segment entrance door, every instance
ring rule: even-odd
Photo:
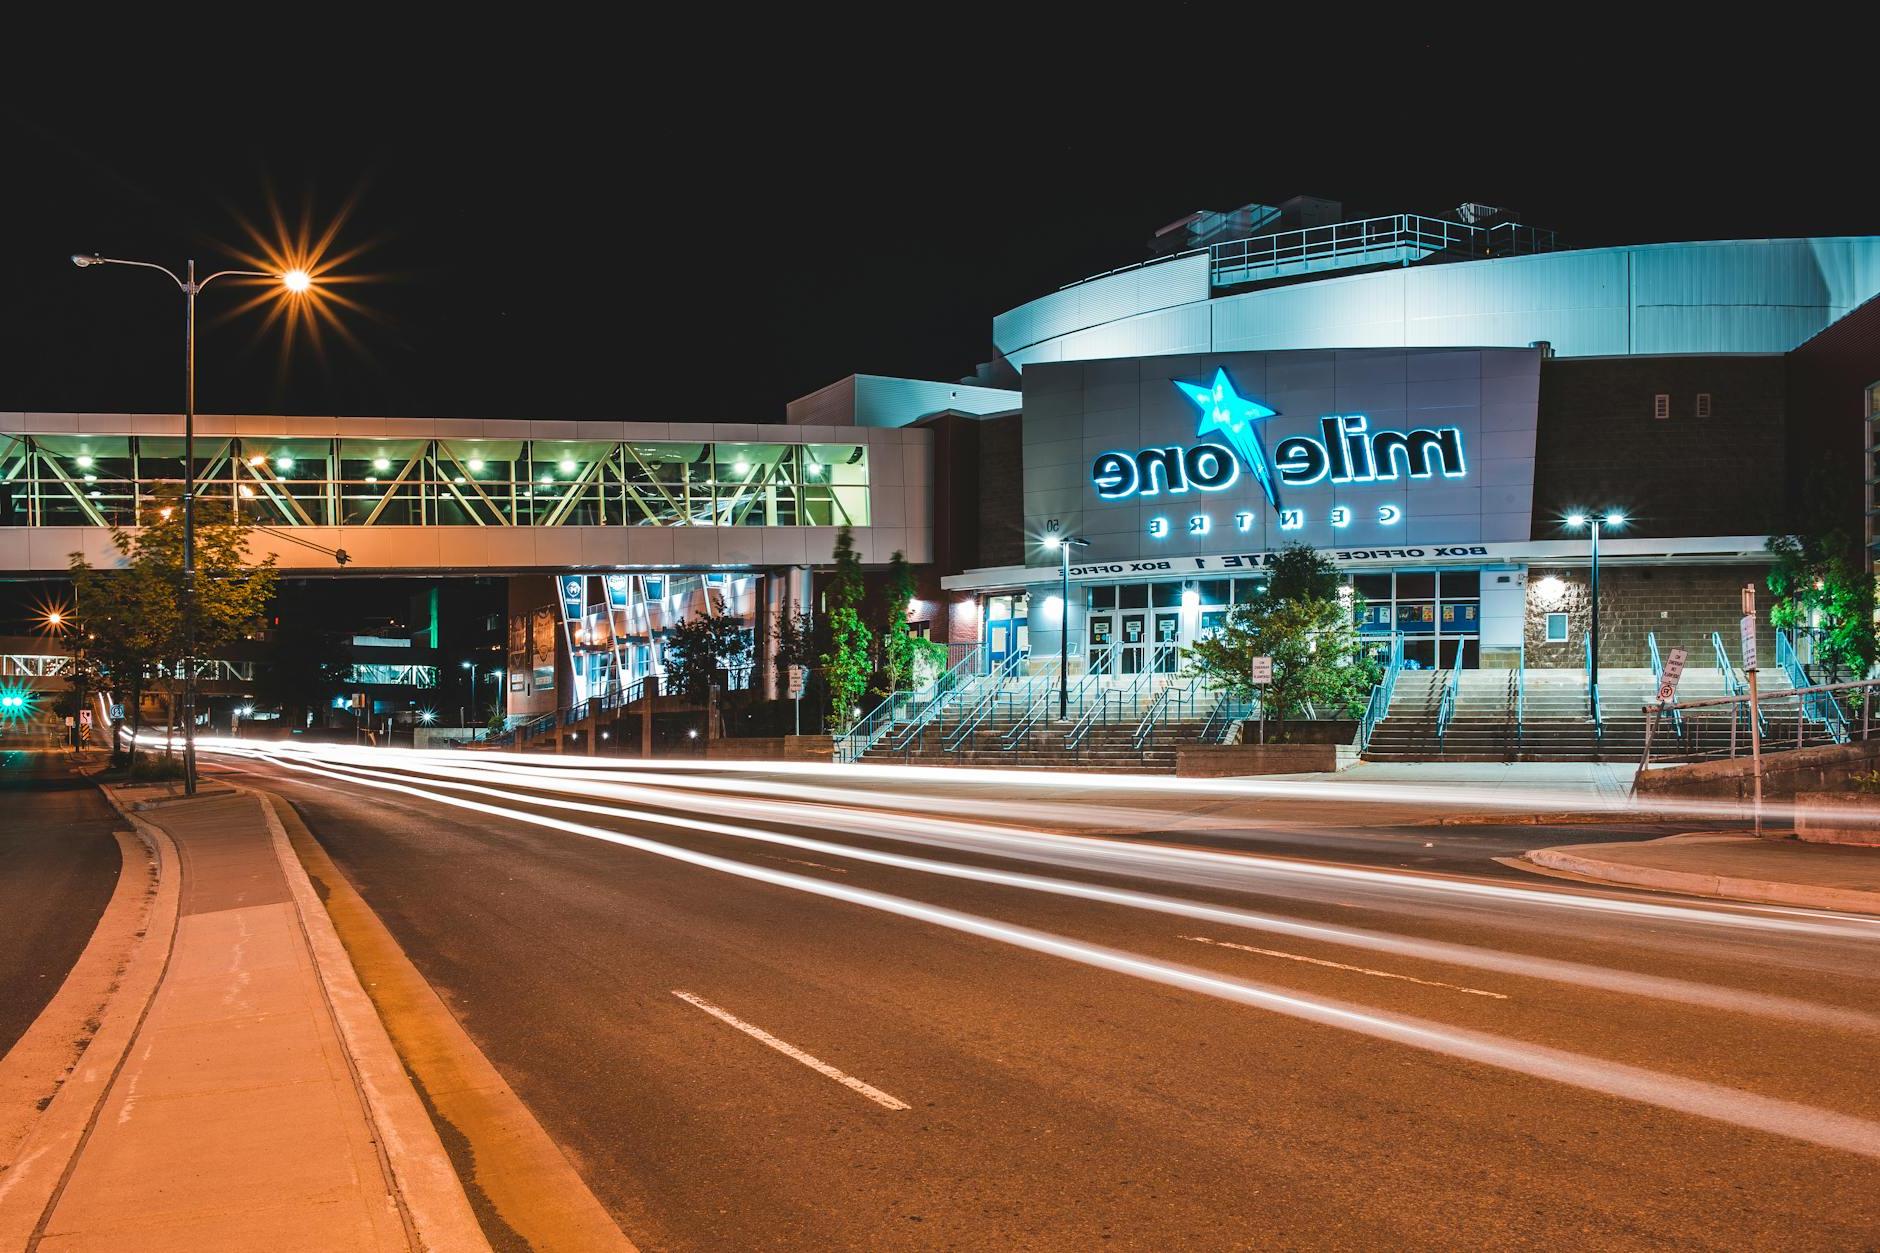
[[[1125,612],[1120,615],[1121,636],[1119,658],[1119,672],[1124,675],[1140,674],[1146,666],[1147,634],[1147,612]]]
[[[1089,673],[1112,674],[1116,673],[1117,614],[1113,611],[1092,611],[1089,617],[1087,648],[1087,669]]]
[[[987,600],[987,640],[990,662],[995,666],[1009,656],[1024,651],[1028,643],[1028,597],[1022,594],[1014,596],[994,596]]]
[[[1154,616],[1154,627],[1155,631],[1151,659],[1157,673],[1172,674],[1178,669],[1181,641],[1181,613],[1177,611],[1157,611]]]

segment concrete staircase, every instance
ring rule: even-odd
[[[1656,679],[1647,668],[1605,668],[1600,681],[1601,729],[1598,733],[1589,712],[1586,677],[1582,669],[1526,670],[1519,718],[1514,670],[1464,670],[1459,679],[1455,712],[1440,740],[1437,733],[1438,715],[1449,671],[1410,671],[1399,674],[1389,711],[1374,731],[1364,758],[1379,761],[1638,761],[1644,750],[1647,719],[1642,707],[1656,698]],[[1686,701],[1728,695],[1725,677],[1716,669],[1686,669],[1679,686],[1679,698]],[[1770,740],[1794,744],[1796,728],[1793,716],[1768,711]],[[1789,683],[1780,671],[1766,670],[1760,676],[1764,694],[1788,691]],[[1662,718],[1655,734],[1658,747],[1674,732]],[[1803,742],[1818,742],[1825,737],[1805,726]]]
[[[912,740],[902,745],[903,727],[881,736],[860,759],[871,764],[910,764],[986,768],[1071,770],[1110,773],[1173,774],[1179,746],[1196,744],[1216,702],[1216,696],[1196,686],[1192,705],[1159,720],[1141,750],[1132,746],[1136,731],[1168,678],[1158,676],[1136,691],[1107,697],[1103,719],[1092,725],[1075,749],[1068,743],[1081,714],[1074,706],[1069,719],[1056,719],[1057,687],[1049,678],[1036,677],[1009,684],[984,712],[983,720],[951,750],[945,747],[993,688],[984,680],[972,695],[953,702]],[[1005,746],[1009,733],[1029,720],[1028,730],[1010,747]]]

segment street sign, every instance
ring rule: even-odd
[[[1687,657],[1686,649],[1673,647],[1670,651],[1665,661],[1658,693],[1658,703],[1663,704],[1670,702],[1675,694]]]
[[[1740,636],[1742,667],[1745,673],[1759,671],[1756,640],[1756,619],[1752,614],[1743,616],[1740,620]],[[1750,595],[1746,588],[1746,598]]]
[[[82,709],[78,715],[79,725],[84,728],[88,729],[92,726],[93,720],[93,715],[91,709]]]
[[[1250,682],[1254,685],[1269,685],[1272,680],[1272,658],[1268,656],[1255,656],[1250,659]]]
[[[807,678],[807,667],[802,665],[790,665],[788,669],[788,685],[787,698],[793,700],[800,700],[804,694]]]

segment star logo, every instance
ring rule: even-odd
[[[1176,380],[1174,384],[1199,406],[1201,413],[1196,439],[1211,439],[1217,435],[1226,442],[1260,483],[1271,506],[1278,508],[1276,488],[1253,425],[1256,421],[1276,415],[1276,411],[1258,402],[1240,396],[1235,390],[1224,369],[1219,369],[1211,386],[1201,386]]]

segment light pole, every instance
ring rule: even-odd
[[[1068,638],[1070,626],[1069,599],[1070,552],[1073,547],[1089,547],[1089,541],[1052,531],[1044,536],[1043,542],[1045,549],[1058,551],[1061,559],[1060,642],[1059,721],[1068,717]]]
[[[1576,530],[1583,526],[1590,527],[1591,558],[1590,575],[1591,620],[1591,637],[1589,671],[1589,709],[1596,717],[1599,709],[1598,692],[1599,670],[1599,540],[1602,524],[1609,530],[1616,531],[1624,525],[1626,518],[1623,512],[1609,509],[1603,516],[1574,512],[1566,518],[1567,527]]]
[[[478,666],[474,660],[466,660],[460,663],[460,667],[470,672],[469,693],[469,709],[478,709],[479,705],[477,691],[477,678]],[[460,710],[460,716],[465,726],[469,723]]]
[[[195,614],[194,492],[195,480],[193,425],[195,402],[195,306],[197,293],[216,279],[226,277],[252,277],[278,280],[289,293],[303,293],[311,286],[311,277],[306,270],[295,269],[280,273],[227,269],[197,280],[194,260],[188,260],[184,278],[162,265],[147,262],[103,257],[97,254],[73,254],[71,260],[80,269],[98,265],[123,265],[156,270],[171,278],[185,296],[185,406],[183,511],[184,517],[182,572],[183,577],[184,667],[184,794],[193,795],[198,791],[194,737],[195,715]]]

